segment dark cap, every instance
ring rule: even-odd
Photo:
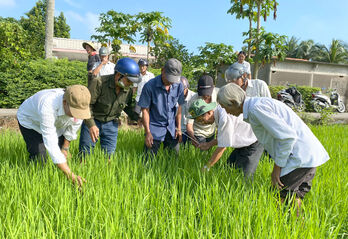
[[[174,58],[170,58],[172,59],[167,60],[166,64],[165,62],[164,70],[166,77],[167,80],[171,83],[180,83],[180,78],[182,71],[182,65],[180,61]]]
[[[198,83],[197,92],[199,96],[211,95],[209,96],[211,96],[214,89],[214,83],[212,77],[208,75],[204,75],[199,79]]]

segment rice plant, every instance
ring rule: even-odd
[[[210,157],[211,152],[201,152],[192,147],[181,149],[179,157],[167,152],[160,152],[156,159],[144,164],[143,158],[144,134],[140,131],[120,131],[116,153],[111,162],[107,162],[105,155],[97,148],[94,154],[88,157],[83,165],[76,156],[78,149],[78,141],[73,142],[71,146],[72,158],[68,161],[73,171],[86,178],[87,183],[80,192],[50,161],[45,165],[36,165],[29,163],[24,141],[18,132],[10,131],[0,132],[0,238],[348,238],[348,165],[348,126],[321,126],[311,128],[329,153],[331,159],[317,170],[312,189],[306,196],[303,203],[303,218],[297,218],[295,209],[288,205],[280,205],[277,193],[271,186],[270,178],[273,162],[266,157],[260,162],[252,183],[244,180],[242,173],[227,166],[226,162],[229,152],[208,172],[204,173],[200,170]]]

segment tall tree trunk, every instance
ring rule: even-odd
[[[45,35],[45,59],[53,58],[52,57],[53,40],[54,24],[54,16],[55,0],[47,0],[46,22]]]
[[[149,63],[149,59],[150,45],[150,41],[148,41],[147,50],[147,60]]]
[[[256,48],[255,54],[254,59],[255,57],[254,63],[254,67],[253,76],[252,74],[253,79],[257,79],[258,75],[259,67],[259,62],[257,58],[258,58],[259,54],[259,41],[260,23],[261,5],[261,0],[258,0],[257,3],[257,37],[255,46]]]
[[[253,38],[252,37],[252,18],[251,9],[251,5],[249,5],[249,39]],[[246,59],[248,62],[251,57],[251,43],[249,40],[248,45],[248,54]]]

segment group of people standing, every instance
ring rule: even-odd
[[[81,125],[79,148],[80,156],[92,153],[97,140],[110,161],[116,149],[118,130],[118,120],[123,110],[134,121],[141,119],[144,127],[144,160],[148,161],[155,157],[162,143],[164,148],[172,150],[178,155],[180,145],[191,144],[201,150],[207,150],[217,145],[213,154],[202,170],[207,172],[220,159],[227,147],[235,148],[227,160],[228,164],[242,170],[246,178],[252,178],[265,148],[275,161],[271,179],[273,184],[281,189],[281,196],[285,199],[288,194],[294,194],[299,201],[310,189],[316,168],[328,160],[329,156],[319,141],[297,115],[283,103],[272,99],[267,84],[261,80],[251,80],[250,64],[245,61],[245,52],[238,53],[238,61],[227,69],[225,73],[226,85],[219,89],[215,87],[212,77],[208,75],[202,75],[198,81],[196,93],[189,89],[189,82],[182,74],[182,63],[176,59],[168,59],[157,77],[147,71],[148,62],[142,59],[137,62],[130,58],[122,58],[114,64],[109,61],[107,48],[101,47],[98,56],[93,45],[84,42],[83,46],[89,54],[88,71],[88,88],[77,84],[63,89],[43,90],[28,98],[19,108],[17,116],[21,132],[32,160],[47,160],[46,148],[53,161],[72,181],[82,185],[85,180],[71,171],[67,164],[70,141],[77,139],[77,132]],[[132,103],[133,95],[136,91],[135,107]]]

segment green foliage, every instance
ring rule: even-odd
[[[268,63],[273,60],[275,56],[278,60],[284,60],[286,56],[287,51],[287,47],[285,43],[286,41],[286,36],[277,34],[276,33],[266,32],[263,27],[261,27],[259,33],[256,29],[252,29],[252,34],[253,38],[247,38],[243,43],[250,43],[254,46],[258,45],[258,54],[252,59],[256,62],[260,62],[263,64]],[[243,35],[248,36],[250,32],[244,32]]]
[[[321,89],[317,87],[301,86],[295,86],[302,95],[302,98],[305,103],[307,113],[308,112],[312,112],[313,110],[311,103],[312,97],[312,93],[316,92],[320,90]],[[281,90],[285,89],[292,86],[293,85],[288,85],[290,86],[269,86],[272,98],[277,99],[277,92]]]
[[[66,19],[62,11],[58,17],[55,17],[54,26],[54,35],[55,37],[66,38],[70,38],[70,30],[71,30],[70,26],[66,23]]]
[[[147,13],[140,12],[135,16],[137,20],[139,26],[140,36],[141,36],[140,41],[148,44],[148,56],[150,52],[157,58],[160,52],[159,48],[168,41],[173,39],[173,38],[168,31],[171,27],[171,19],[167,17],[162,16],[162,12],[154,11],[153,12]],[[154,47],[153,50],[150,46],[153,41]]]
[[[30,54],[29,50],[26,47],[28,39],[27,33],[16,20],[12,19],[6,19],[0,18],[0,60],[1,58],[0,65],[0,73],[10,68],[14,68],[21,61],[29,58]]]
[[[135,43],[135,35],[138,29],[138,25],[133,15],[123,13],[114,11],[115,10],[111,10],[106,13],[101,13],[99,18],[100,22],[100,26],[95,31],[101,34],[97,35],[93,35],[90,37],[97,40],[102,43],[106,43],[110,41],[111,42],[111,46],[113,50],[112,54],[115,54],[116,58],[121,57],[120,52],[122,41],[129,43]]]
[[[0,200],[0,238],[167,238],[270,238],[283,239],[306,238],[347,238],[348,203],[347,198],[348,166],[347,161],[348,147],[347,126],[321,126],[311,128],[332,158],[317,169],[312,188],[303,201],[303,213],[299,219],[296,215],[296,209],[290,205],[281,204],[277,191],[271,188],[270,174],[274,163],[266,157],[259,162],[253,182],[244,182],[242,173],[227,166],[226,161],[230,151],[229,148],[218,163],[209,172],[204,173],[200,170],[211,154],[193,148],[181,149],[179,156],[159,152],[158,157],[146,166],[142,161],[144,135],[142,131],[119,131],[118,142],[115,156],[109,164],[99,148],[82,165],[76,155],[78,151],[78,139],[72,142],[70,148],[72,156],[68,163],[73,171],[87,179],[87,183],[81,192],[73,186],[51,161],[44,166],[27,163],[28,156],[23,139],[18,132],[1,132],[0,137],[0,189],[2,193]]]
[[[334,39],[333,39],[329,47],[327,47],[324,45],[320,44],[316,44],[316,53],[313,58],[313,60],[317,61],[333,63],[342,63],[340,64],[348,63],[348,50],[345,46],[344,42],[340,40]]]
[[[45,28],[45,22],[47,6],[47,0],[38,0],[35,5],[30,11],[26,13],[26,17],[21,17],[20,22],[24,30],[26,30],[30,40],[28,42],[27,47],[30,51],[32,55],[32,59],[33,58],[41,57],[40,58],[44,57]],[[61,12],[60,16],[54,18],[54,37],[70,37],[70,27],[66,24],[66,20],[63,13]]]
[[[42,89],[57,88],[64,88],[69,85],[78,84],[86,85],[87,79],[87,75],[84,62],[73,61],[69,61],[65,59],[59,60],[51,60],[37,59],[39,60],[24,61],[19,63],[18,67],[9,69],[0,73],[0,84],[1,88],[0,95],[0,108],[14,108],[19,106],[24,100]]]
[[[199,47],[199,56],[194,59],[194,63],[196,67],[195,71],[201,74],[206,73],[210,74],[213,78],[217,79],[217,75],[221,66],[225,65],[225,64],[229,65],[233,63],[237,60],[237,56],[234,51],[232,45],[226,45],[222,43],[218,44],[206,42],[204,47]]]

